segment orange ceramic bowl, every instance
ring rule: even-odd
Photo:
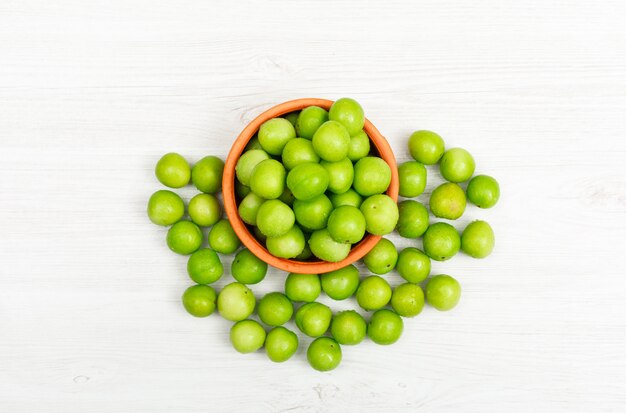
[[[381,237],[368,234],[357,244],[353,246],[348,256],[343,260],[338,262],[316,261],[299,261],[280,258],[273,256],[254,236],[238,214],[238,206],[235,191],[235,168],[238,160],[248,143],[257,132],[262,124],[267,120],[312,106],[317,106],[329,110],[333,101],[324,99],[308,98],[303,98],[282,103],[269,109],[261,114],[246,126],[235,141],[225,163],[222,186],[225,211],[235,232],[244,245],[259,258],[270,265],[288,272],[318,274],[332,271],[346,266],[360,259],[372,249]],[[387,193],[393,200],[397,201],[399,186],[399,181],[396,162],[393,152],[387,141],[370,121],[366,119],[364,129],[370,138],[372,152],[376,153],[390,166],[392,177]]]

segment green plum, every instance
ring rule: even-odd
[[[319,276],[316,274],[308,274],[290,273],[285,280],[285,293],[289,299],[295,302],[312,302],[316,300],[320,294],[321,290],[321,285]]]
[[[265,341],[265,349],[268,357],[271,361],[279,363],[287,360],[293,356],[297,350],[299,342],[296,334],[284,327],[279,326],[272,329],[267,335]]]
[[[155,224],[163,226],[168,226],[178,222],[183,217],[185,208],[182,198],[174,192],[167,190],[159,190],[151,196],[148,203],[147,212],[149,219]]]
[[[276,257],[289,259],[297,257],[304,249],[306,240],[303,233],[299,226],[295,225],[284,234],[276,237],[268,237],[266,241],[266,245],[269,252]]]
[[[311,140],[320,126],[329,120],[328,113],[326,110],[317,106],[309,106],[301,111],[295,126],[297,135],[304,139]]]
[[[405,238],[417,238],[423,235],[429,225],[429,213],[426,207],[417,201],[411,200],[405,200],[398,204],[399,219],[396,228],[400,235]]]
[[[295,127],[287,120],[283,118],[273,118],[263,123],[260,128],[258,134],[258,140],[264,150],[271,155],[280,155],[288,141],[296,137]]]
[[[386,280],[379,276],[373,275],[363,279],[358,287],[356,294],[357,303],[358,303],[360,307],[368,311],[375,310],[382,308],[388,304],[392,295],[392,291],[390,286]]]
[[[166,241],[169,248],[174,252],[183,255],[188,255],[196,251],[201,246],[203,237],[201,230],[197,225],[189,221],[182,220],[184,221],[179,221],[169,228],[167,235]]]
[[[334,240],[327,229],[315,230],[311,235],[308,242],[312,253],[319,259],[330,262],[339,262],[347,257],[351,249],[351,245],[337,242]]]
[[[353,206],[342,206],[333,210],[328,220],[327,228],[330,235],[334,241],[346,244],[354,244],[358,242],[364,237],[366,228],[366,222],[365,218],[359,209]]]
[[[257,311],[261,321],[270,326],[279,326],[284,324],[291,319],[294,310],[293,305],[289,298],[283,294],[278,292],[273,292],[264,296],[259,302]]]
[[[364,256],[363,261],[367,268],[374,274],[385,274],[393,270],[396,266],[398,255],[397,249],[391,241],[385,238],[381,238],[373,248]]]
[[[341,347],[334,339],[327,337],[317,337],[309,346],[307,352],[307,359],[309,363],[315,370],[322,371],[329,371],[335,369],[340,364],[342,357]]]
[[[221,207],[218,200],[214,195],[201,193],[194,196],[190,201],[188,207],[188,213],[193,222],[200,226],[208,227],[213,225],[218,222],[221,216]]]
[[[381,158],[370,156],[358,160],[354,167],[354,174],[353,187],[359,194],[365,197],[376,194],[380,194],[386,191],[390,184],[391,180],[391,170],[388,164]]]
[[[275,199],[279,197],[283,194],[285,186],[285,180],[286,172],[284,166],[276,160],[272,159],[267,159],[260,162],[253,170],[250,180],[250,187],[252,192],[265,199]]]
[[[486,221],[476,220],[467,225],[461,236],[461,249],[467,254],[475,258],[484,258],[491,254],[495,243],[495,236],[491,227]]]
[[[212,249],[222,254],[232,254],[238,249],[241,243],[228,220],[222,219],[215,224],[211,229],[208,236],[208,242]]]
[[[324,193],[328,187],[329,183],[329,175],[325,168],[319,164],[315,163],[304,163],[293,168],[287,175],[287,185],[297,200],[308,200]]]
[[[295,128],[297,120],[301,112],[297,111],[293,112],[291,112],[285,115],[282,116],[291,123],[294,127]]]
[[[407,281],[411,283],[419,283],[425,280],[430,273],[431,267],[431,261],[429,257],[419,249],[411,247],[409,247],[402,250],[398,256],[396,268],[399,274]]]
[[[347,157],[353,162],[355,162],[362,158],[367,156],[370,151],[370,139],[365,131],[361,130],[354,135],[350,137],[350,142],[349,149]]]
[[[305,304],[296,311],[295,316],[295,322],[298,328],[305,334],[311,337],[318,337],[323,335],[328,329],[330,325],[332,317],[332,312],[328,306],[317,302],[312,302]]]
[[[328,114],[330,120],[339,122],[343,125],[351,136],[356,134],[361,131],[365,123],[365,118],[363,109],[360,104],[353,99],[349,98],[340,98],[332,104]]]
[[[248,249],[244,248],[236,254],[231,264],[231,273],[234,279],[243,284],[256,284],[260,282],[265,278],[268,268],[268,264],[263,261],[256,256]]]
[[[238,211],[239,215],[244,222],[250,225],[256,225],[256,219],[259,209],[265,200],[253,192],[251,192],[243,198],[239,204]]]
[[[333,210],[333,206],[329,198],[326,195],[322,194],[309,200],[304,201],[298,200],[294,201],[293,209],[295,214],[295,218],[299,225],[306,229],[311,231],[325,228],[329,217]]]
[[[423,164],[415,161],[410,161],[402,164],[398,167],[399,183],[399,194],[400,196],[412,198],[421,195],[424,191],[427,180],[427,176],[426,169]]]
[[[191,171],[191,180],[198,190],[204,193],[213,194],[221,190],[222,178],[224,166],[224,162],[219,158],[215,156],[206,156],[198,161],[193,167]]]
[[[282,161],[286,169],[290,170],[301,164],[313,162],[313,163],[317,163],[321,160],[313,148],[311,141],[303,138],[296,138],[289,141],[285,146],[282,153]]]
[[[464,191],[458,184],[448,182],[437,187],[432,193],[429,202],[431,212],[437,217],[451,220],[455,220],[461,217],[465,210],[466,206],[466,197]]]
[[[460,148],[452,148],[445,152],[441,159],[440,166],[440,174],[448,181],[456,183],[467,181],[473,175],[475,168],[475,162],[472,156],[467,150]]]
[[[212,287],[205,285],[195,285],[186,289],[182,297],[183,306],[188,313],[196,317],[206,317],[212,314],[216,307],[216,301],[217,295],[215,291]]]
[[[238,160],[235,168],[236,174],[237,179],[244,185],[249,186],[251,177],[254,170],[259,163],[267,159],[270,159],[270,156],[264,151],[260,149],[255,149],[243,153]]]
[[[392,198],[387,195],[381,194],[371,196],[364,200],[360,207],[366,222],[366,228],[368,232],[374,235],[385,235],[391,233],[395,228],[398,222],[399,216],[398,205]]]
[[[334,315],[330,328],[332,337],[339,343],[343,345],[356,345],[363,341],[366,335],[367,324],[364,318],[357,312],[353,310],[349,310],[345,311],[342,311]]]
[[[157,162],[155,169],[155,174],[158,180],[164,185],[171,188],[180,188],[188,184],[191,176],[191,170],[189,164],[185,158],[179,154],[175,153],[167,153]]]
[[[372,341],[380,345],[387,345],[395,343],[401,336],[403,329],[403,322],[401,317],[393,311],[385,309],[381,309],[374,313],[371,318],[368,326],[367,333]]]
[[[442,311],[448,311],[455,307],[458,303],[461,293],[461,287],[457,280],[450,276],[449,275],[441,274],[432,277],[427,284],[425,293],[427,302],[436,309]]]
[[[393,291],[391,301],[391,305],[394,311],[401,316],[406,317],[415,317],[422,311],[424,304],[424,293],[420,286],[412,283],[405,283],[396,287]]]
[[[253,312],[256,304],[256,300],[252,291],[247,287],[245,285],[238,282],[233,282],[224,287],[218,296],[217,301],[217,308],[221,316],[226,319],[232,321],[238,321],[243,320],[250,316]]]
[[[349,189],[345,192],[340,194],[330,194],[329,198],[334,208],[338,208],[339,206],[348,205],[353,206],[359,208],[361,205],[363,200],[362,196],[357,193],[354,189]]]
[[[263,327],[257,321],[249,319],[239,321],[233,325],[230,331],[230,339],[232,344],[236,351],[243,354],[254,352],[262,348],[266,338],[266,333]]]
[[[190,257],[187,264],[187,271],[191,279],[198,284],[210,284],[219,280],[223,273],[223,266],[218,255],[213,249],[203,248],[194,252]]]
[[[335,162],[322,161],[320,164],[325,168],[328,173],[329,179],[328,190],[333,193],[340,194],[345,192],[351,188],[354,176],[354,170],[352,162],[348,158],[344,158],[343,160]]]
[[[460,248],[460,237],[456,229],[448,223],[439,222],[429,226],[423,237],[423,242],[424,252],[432,259],[439,261],[445,261],[456,255]]]
[[[321,125],[314,134],[312,140],[313,147],[320,158],[330,162],[334,162],[339,161],[347,157],[350,145],[350,134],[342,124],[335,121],[329,120]]]
[[[294,213],[290,207],[281,201],[273,199],[274,200],[267,200],[259,207],[256,218],[256,223],[259,230],[267,237],[276,237],[286,234],[294,225],[295,221],[295,217]]]
[[[485,175],[477,175],[470,180],[467,187],[467,197],[472,203],[481,208],[491,208],[498,202],[500,195],[499,183],[492,177]]]
[[[359,285],[360,279],[358,269],[353,265],[348,265],[348,266],[326,273],[320,275],[321,287],[327,296],[335,300],[343,300],[352,296],[356,291]]]
[[[444,153],[445,147],[443,139],[437,134],[433,132],[425,130],[421,130],[413,133],[410,137],[408,143],[409,151],[412,157],[417,161],[423,164],[428,165],[436,164],[440,160]]]

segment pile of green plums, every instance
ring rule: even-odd
[[[169,227],[165,242],[174,253],[188,255],[187,272],[194,285],[186,289],[182,297],[183,306],[194,317],[207,317],[217,310],[222,317],[234,323],[230,331],[231,344],[239,353],[251,353],[263,348],[272,362],[284,362],[295,354],[299,346],[298,334],[285,326],[292,321],[300,332],[313,338],[306,353],[311,366],[320,372],[337,368],[342,358],[342,346],[359,345],[367,336],[374,344],[387,345],[397,342],[403,331],[403,318],[415,317],[422,312],[425,302],[441,312],[454,308],[460,299],[461,287],[456,278],[443,274],[431,276],[431,260],[446,261],[461,250],[473,258],[484,258],[492,252],[495,241],[493,230],[486,221],[473,221],[460,233],[448,222],[430,223],[430,215],[447,220],[457,220],[464,213],[468,200],[480,208],[492,208],[499,200],[499,186],[496,180],[486,175],[474,175],[475,161],[465,149],[455,148],[446,151],[441,136],[429,131],[417,131],[409,137],[409,151],[414,160],[399,165],[400,196],[406,198],[397,204],[385,195],[391,176],[388,164],[370,153],[369,138],[363,131],[364,118],[361,106],[355,100],[344,98],[335,102],[329,111],[313,106],[264,123],[236,165],[236,184],[240,216],[273,255],[284,258],[341,261],[366,233],[384,235],[396,230],[401,237],[412,239],[422,238],[424,248],[408,247],[399,251],[389,239],[383,237],[362,260],[370,274],[363,277],[354,264],[323,274],[287,274],[282,292],[270,292],[258,301],[250,287],[263,281],[269,266],[241,245],[228,220],[222,219],[222,208],[216,194],[220,191],[224,162],[215,156],[204,157],[192,167],[180,154],[168,153],[158,161],[155,171],[158,181],[170,188],[181,188],[191,183],[200,191],[186,204],[178,194],[170,190],[159,190],[149,198],[147,215],[154,224]],[[426,165],[438,164],[442,176],[447,182],[432,191],[428,207],[413,199],[425,192],[427,176]],[[317,301],[322,294],[333,300],[353,299],[364,312],[371,312],[368,321],[360,312],[349,310],[334,313],[327,305]],[[233,280],[218,292],[210,285],[221,279],[225,271],[220,255],[236,254],[229,269]],[[393,289],[387,279],[394,271],[404,280]],[[202,228],[210,228],[205,244]],[[469,180],[464,190],[459,184]]]
[[[391,182],[391,168],[385,161],[370,151],[370,139],[363,129],[365,121],[364,112],[359,103],[348,97],[336,101],[328,111],[318,106],[307,107],[299,112],[264,122],[236,164],[236,184],[239,201],[238,211],[243,221],[250,226],[271,254],[281,258],[303,260],[314,258],[330,262],[338,262],[347,257],[353,244],[360,242],[366,234],[384,235],[393,231],[398,221],[398,208],[396,202],[385,194]]]

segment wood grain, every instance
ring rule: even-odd
[[[398,1],[214,1],[158,2],[143,0],[79,1],[0,1],[0,283],[0,410],[4,412],[70,412],[413,411],[430,412],[623,411],[626,407],[626,319],[624,241],[626,226],[626,4],[621,1]],[[493,256],[480,261],[461,256],[432,269],[458,277],[463,287],[463,300],[456,310],[441,314],[427,307],[421,316],[407,321],[403,339],[389,348],[368,343],[345,349],[342,367],[326,375],[312,371],[305,362],[306,338],[290,363],[272,365],[262,353],[241,356],[228,343],[229,323],[217,316],[199,320],[186,315],[178,300],[188,284],[184,258],[169,253],[164,244],[165,230],[151,225],[145,216],[146,198],[159,187],[151,171],[160,154],[176,150],[194,161],[209,153],[225,157],[234,138],[250,119],[277,102],[300,97],[336,98],[348,95],[360,100],[369,118],[389,140],[400,162],[407,160],[406,139],[414,129],[438,130],[449,146],[463,146],[475,154],[479,172],[497,176],[503,191],[500,205],[486,212],[470,206],[457,228],[478,217],[489,221],[498,235]],[[285,274],[275,269],[255,291],[258,295],[281,288]],[[431,168],[425,200],[442,178]],[[331,303],[337,309],[355,306],[355,302]],[[417,243],[392,237],[402,247]],[[400,283],[398,275],[388,276],[393,285]]]

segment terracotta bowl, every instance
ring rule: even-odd
[[[308,98],[303,98],[282,103],[269,109],[261,114],[246,126],[236,139],[225,162],[222,187],[225,211],[235,232],[244,245],[259,258],[270,265],[288,272],[318,274],[332,271],[346,266],[360,259],[371,250],[381,237],[367,234],[358,244],[353,246],[348,256],[343,260],[338,262],[316,261],[299,261],[280,258],[271,255],[268,251],[254,236],[238,214],[238,206],[235,191],[235,167],[247,144],[265,121],[294,111],[298,111],[313,105],[329,110],[333,101],[324,99]],[[391,182],[386,194],[397,202],[399,183],[396,161],[392,150],[387,141],[370,121],[366,119],[364,129],[370,138],[371,144],[371,151],[379,156],[389,164],[392,173]]]

